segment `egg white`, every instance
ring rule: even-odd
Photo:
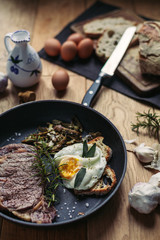
[[[99,178],[101,178],[107,163],[105,157],[104,157],[100,148],[96,146],[96,150],[94,156],[95,157],[86,158],[82,157],[83,151],[83,143],[78,143],[65,147],[57,153],[55,155],[55,162],[57,166],[59,165],[61,160],[65,157],[74,157],[79,160],[79,164],[83,167],[86,168],[86,173],[80,185],[76,188],[75,189],[78,190],[85,190],[89,189],[95,185]],[[70,189],[74,189],[74,187],[75,180],[77,173],[70,179],[63,179],[63,183],[65,187]],[[93,145],[89,144],[88,145],[89,148]]]

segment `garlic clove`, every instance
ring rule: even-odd
[[[151,147],[147,146],[145,146],[145,143],[140,144],[138,147],[137,146],[134,150],[135,153],[139,160],[144,163],[148,163],[153,161],[157,153],[157,151]]]
[[[8,84],[8,76],[1,72],[0,73],[0,93],[3,93],[5,90]]]
[[[154,143],[152,146],[152,147],[155,151],[155,155],[153,160],[151,161],[150,165],[145,165],[145,169],[146,168],[154,169],[160,171],[160,144]]]
[[[149,183],[138,182],[140,183],[136,183],[129,193],[128,196],[130,205],[140,213],[148,214],[156,208],[158,204],[158,199],[159,195],[157,192],[157,191],[156,187],[155,187]]]

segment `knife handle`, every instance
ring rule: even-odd
[[[92,102],[99,90],[102,84],[103,75],[99,75],[99,76],[94,82],[88,90],[85,95],[82,101],[82,104],[86,106],[90,106]]]

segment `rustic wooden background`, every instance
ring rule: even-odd
[[[60,228],[41,229],[24,227],[0,218],[0,240],[17,240],[21,239],[26,240],[38,239],[53,240],[71,239],[90,240],[96,239],[101,240],[143,240],[160,240],[160,206],[155,211],[148,215],[141,215],[129,207],[128,200],[128,192],[135,183],[139,181],[148,181],[152,173],[143,167],[132,153],[128,151],[128,162],[127,171],[124,180],[115,196],[100,210],[95,214],[84,220],[71,225],[67,225]],[[73,20],[85,10],[93,4],[96,0],[83,0],[79,1],[69,0],[4,0],[0,0],[0,71],[5,72],[7,57],[7,53],[4,46],[4,37],[6,33],[14,31],[18,29],[27,29],[31,35],[31,45],[38,51],[43,47],[46,39],[55,35],[69,22]],[[131,129],[131,121],[135,120],[136,111],[147,111],[150,107],[103,86],[100,91],[99,96],[94,106],[94,108],[112,121],[120,131],[124,139],[132,139],[137,138],[137,144],[144,142],[149,145],[157,141],[145,134],[137,136]],[[60,67],[42,60],[43,68],[43,72],[40,83],[36,89],[37,100],[44,99],[64,99],[81,103],[83,97],[88,87],[91,85],[92,81],[69,71],[70,79],[69,85],[65,94],[58,94],[53,88],[51,82],[51,75]],[[160,20],[160,1],[152,0],[103,0],[103,2],[113,4],[123,8],[132,10],[136,13],[148,17]],[[4,94],[0,94],[0,114],[13,106],[20,104],[17,96],[18,90],[10,82]],[[156,109],[157,114],[160,114],[160,110]]]

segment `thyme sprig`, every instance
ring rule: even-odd
[[[137,112],[137,121],[134,125],[133,123],[131,124],[132,128],[132,130],[136,132],[137,134],[138,135],[140,131],[140,128],[145,129],[146,129],[150,137],[154,136],[160,143],[160,116],[155,113],[156,112],[151,112],[150,108],[148,111],[149,112],[142,112],[144,113]]]
[[[42,184],[44,189],[44,195],[48,203],[48,206],[52,205],[55,201],[57,201],[56,191],[57,191],[59,185],[61,185],[61,177],[60,177],[58,169],[55,164],[54,159],[51,153],[50,148],[46,143],[47,142],[41,142],[41,147],[40,145],[35,143],[36,152],[35,156],[35,160],[32,165],[33,168],[36,172],[36,176],[38,176],[41,180],[40,184]]]

